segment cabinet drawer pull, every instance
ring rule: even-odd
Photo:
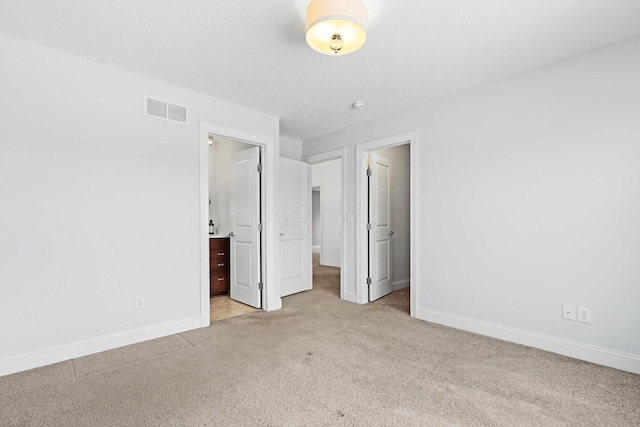
[[[222,278],[219,278],[216,280],[220,281],[224,281],[226,279]]]
[[[217,255],[219,256],[223,256],[226,254],[223,252],[218,252]]]
[[[218,263],[218,267],[221,267],[225,265],[224,263]]]

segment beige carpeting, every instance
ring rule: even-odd
[[[209,327],[0,378],[0,426],[251,426],[255,425],[286,426],[328,425],[349,426],[640,426],[640,376],[501,341],[409,318],[408,313],[408,290],[382,301],[362,306],[338,300],[338,271],[329,267],[317,267],[314,290],[284,298],[284,309],[272,313],[257,312],[216,322]]]

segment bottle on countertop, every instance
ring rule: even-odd
[[[215,234],[215,228],[213,223],[211,219],[210,218],[209,225],[209,234]]]

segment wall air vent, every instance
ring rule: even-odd
[[[187,107],[156,99],[148,97],[145,97],[144,102],[144,113],[146,116],[158,118],[172,121],[187,124],[188,122],[188,114]]]

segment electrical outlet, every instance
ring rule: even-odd
[[[576,305],[567,304],[563,304],[562,307],[562,317],[563,319],[575,321],[576,319]]]
[[[138,295],[140,296],[136,296],[134,302],[134,306],[135,310],[144,309],[145,305],[145,300],[144,295]]]
[[[591,323],[591,309],[590,307],[586,307],[578,306],[578,315],[577,320],[580,322],[587,323]]]

